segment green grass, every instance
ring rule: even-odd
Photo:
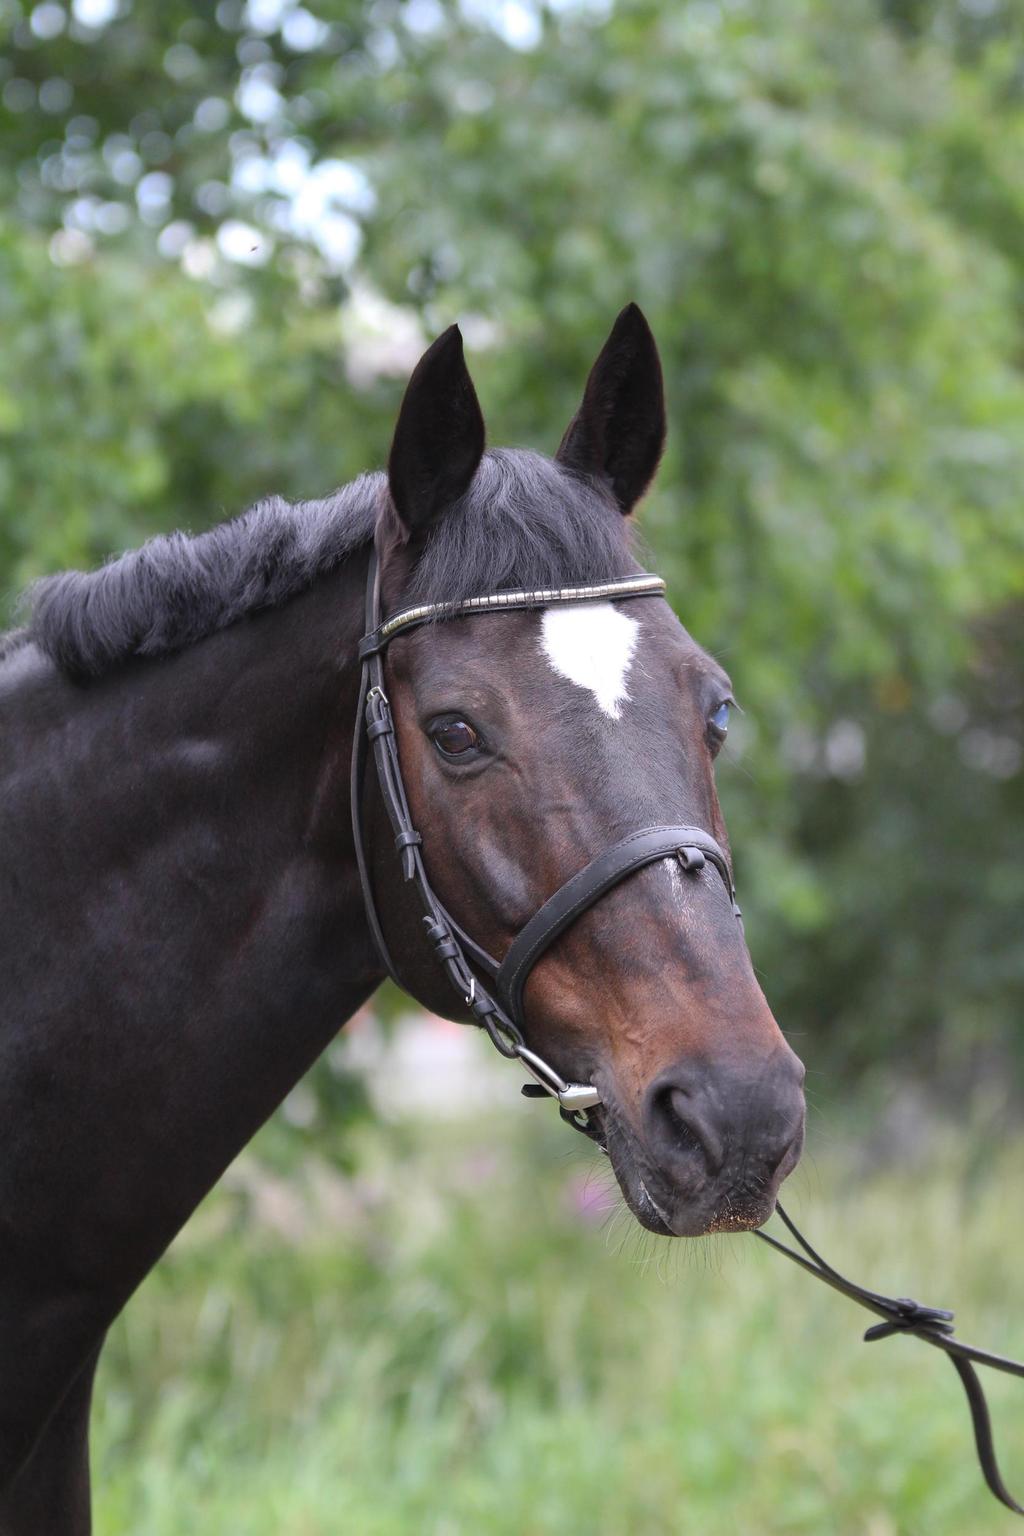
[[[860,1344],[867,1317],[746,1236],[673,1244],[635,1235],[625,1218],[580,1213],[581,1196],[608,1181],[589,1149],[574,1146],[538,1105],[508,1125],[363,1131],[357,1178],[344,1183],[314,1158],[286,1184],[265,1172],[257,1147],[205,1206],[114,1329],[101,1369],[93,1433],[99,1535],[322,1536],[326,1533],[533,1536],[555,1533],[663,1536],[985,1536],[1017,1529],[984,1490],[974,1459],[967,1410],[948,1362],[912,1339]],[[934,1137],[913,1164],[867,1174],[871,1140],[811,1158],[789,1186],[788,1206],[829,1258],[868,1285],[956,1308],[965,1339],[1024,1356],[1024,1138],[993,1152],[975,1133]],[[987,1377],[1007,1479],[1024,1489],[1024,1387]]]

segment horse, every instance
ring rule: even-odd
[[[607,1152],[627,1203],[642,1226],[665,1236],[748,1230],[764,1223],[803,1146],[803,1073],[756,981],[731,893],[731,861],[712,771],[733,701],[728,675],[689,635],[635,557],[632,513],[655,475],[667,431],[661,364],[649,325],[634,304],[617,318],[553,459],[525,449],[491,449],[456,326],[427,349],[406,386],[385,471],[367,473],[324,499],[291,504],[272,497],[199,536],[161,536],[93,572],[48,576],[28,595],[25,622],[0,643],[0,1534],[82,1536],[90,1529],[88,1419],[94,1372],[107,1328],[211,1186],[391,967],[422,1005],[456,1020],[486,1024]],[[560,910],[521,972],[515,1010],[475,962],[507,956],[556,893]],[[396,835],[393,779],[365,776],[348,796],[358,706],[367,693],[373,751],[388,745],[405,809]],[[562,898],[611,846],[615,868],[603,886],[588,872],[583,900]],[[368,621],[418,613],[390,638],[359,642]],[[424,925],[423,892],[451,919],[447,935]]]

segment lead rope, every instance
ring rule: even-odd
[[[954,1338],[953,1311],[925,1306],[909,1298],[891,1298],[861,1286],[839,1273],[821,1257],[802,1234],[780,1204],[776,1205],[777,1213],[804,1253],[798,1252],[761,1229],[752,1234],[843,1295],[884,1320],[864,1333],[864,1342],[873,1342],[897,1334],[909,1334],[943,1351],[951,1360],[963,1385],[971,1414],[977,1455],[988,1489],[1003,1505],[1016,1514],[1024,1516],[1024,1507],[1013,1498],[1002,1479],[995,1451],[990,1413],[975,1363],[1024,1379],[1024,1363],[974,1347]]]

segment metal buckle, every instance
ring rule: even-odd
[[[602,1102],[600,1092],[592,1085],[566,1082],[547,1062],[523,1045],[517,1045],[516,1054],[530,1074],[548,1094],[557,1099],[561,1106],[572,1113],[597,1106]]]
[[[567,1085],[565,1089],[557,1095],[560,1105],[569,1112],[573,1113],[601,1105],[601,1095],[593,1085],[575,1083]]]

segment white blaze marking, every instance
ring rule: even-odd
[[[554,670],[572,682],[591,691],[601,709],[612,719],[620,718],[622,704],[629,699],[626,681],[638,638],[639,621],[620,612],[609,602],[551,606],[544,610],[542,620],[542,647]]]

